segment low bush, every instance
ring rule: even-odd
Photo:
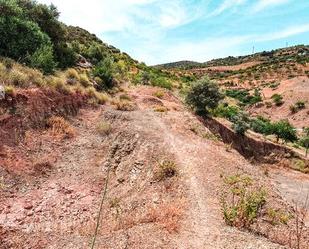
[[[112,129],[112,128],[111,124],[110,124],[106,122],[103,121],[99,123],[96,128],[99,134],[102,135],[106,136],[107,135],[111,133]]]
[[[163,77],[152,77],[151,82],[152,85],[155,86],[164,88],[168,89],[172,89],[172,83],[171,85],[170,81]]]
[[[232,127],[237,134],[244,135],[246,131],[250,128],[249,122],[249,118],[247,114],[243,112],[241,112],[231,118],[231,120],[233,123]]]
[[[71,138],[75,135],[75,131],[73,127],[63,118],[61,117],[53,116],[47,120],[47,124],[49,128],[50,127],[52,134],[56,136],[61,136],[65,138]]]
[[[168,109],[164,106],[156,106],[154,109],[155,112],[159,112],[163,113],[168,111]]]
[[[267,192],[261,187],[257,188],[253,183],[253,181],[250,177],[246,176],[238,175],[234,175],[225,178],[224,181],[225,186],[221,201],[222,205],[222,209],[223,215],[225,221],[228,225],[238,227],[245,228],[249,228],[256,220],[261,214],[261,211],[266,201]]]
[[[93,74],[94,76],[100,78],[101,82],[97,82],[98,84],[98,88],[99,90],[103,90],[111,88],[114,86],[113,81],[113,61],[108,57],[104,58],[106,59],[101,60],[95,68],[94,67]]]
[[[78,77],[80,78],[79,81],[82,86],[87,88],[87,87],[91,86],[91,81],[90,83],[88,76],[86,74],[82,74]]]
[[[253,95],[250,94],[248,90],[237,90],[231,89],[233,90],[226,90],[226,96],[234,98],[238,100],[243,104],[246,105],[252,105],[262,101],[261,95],[258,89],[255,89]]]
[[[292,104],[289,108],[292,114],[294,114],[301,110],[305,108],[306,106],[304,101],[300,101],[296,102],[293,106]]]
[[[67,80],[68,79],[72,79],[79,80],[80,78],[78,72],[73,68],[68,69],[65,73],[66,75]]]
[[[309,143],[309,127],[307,127],[303,129],[303,135],[299,142],[300,145],[305,148],[306,157],[308,155]]]
[[[108,100],[108,96],[105,93],[99,92],[93,87],[88,87],[86,90],[87,95],[91,98],[93,102],[91,103],[97,104],[101,104],[101,105],[105,104]]]
[[[257,116],[259,117],[250,120],[250,128],[254,131],[258,133],[265,134],[265,135],[269,135],[273,133],[273,126],[270,120],[265,118],[261,116]]]
[[[120,100],[131,101],[131,97],[129,95],[125,94],[121,94],[119,97]]]
[[[53,73],[57,65],[57,64],[54,59],[53,50],[52,46],[48,45],[50,46],[45,45],[38,49],[30,58],[30,63],[31,67],[37,68],[41,70],[46,74],[50,74]]]
[[[4,89],[5,95],[12,96],[14,95],[16,91],[14,87],[12,86],[5,86]]]
[[[153,95],[154,96],[161,99],[162,97],[163,99],[164,93],[164,92],[160,90],[156,91]]]
[[[160,161],[159,166],[158,164],[159,168],[155,175],[156,175],[156,180],[161,181],[166,179],[171,178],[177,175],[177,168],[175,163],[169,160],[165,160],[161,162]]]
[[[212,112],[213,115],[217,117],[222,117],[227,119],[231,121],[234,116],[238,115],[239,111],[240,111],[238,107],[236,106],[231,106],[223,104],[220,104],[219,106],[215,108]]]
[[[126,111],[132,111],[136,109],[136,105],[132,102],[127,100],[123,100],[117,99],[112,101],[112,104],[115,105],[117,110]]]
[[[280,106],[284,103],[283,101],[283,97],[279,94],[276,94],[272,95],[271,99],[272,99],[276,106]]]

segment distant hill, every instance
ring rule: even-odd
[[[183,60],[185,61],[181,61],[169,63],[157,65],[155,67],[162,69],[171,69],[175,68],[184,69],[194,68],[202,66],[203,63],[202,63],[191,61]]]
[[[278,62],[289,61],[294,61],[300,63],[308,62],[309,58],[309,45],[299,45],[297,46],[293,46],[291,47],[278,49],[270,51],[265,51],[249,55],[235,57],[231,56],[225,58],[215,59],[202,63],[191,61],[182,61],[163,64],[158,65],[154,67],[164,69],[191,69],[204,68],[216,66],[231,66],[254,61],[259,61],[263,62],[268,61]]]

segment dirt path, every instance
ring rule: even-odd
[[[191,131],[191,127],[199,127],[200,132],[209,133],[209,131],[189,112],[181,106],[177,106],[176,111],[170,111],[164,114],[160,115],[150,112],[153,117],[152,120],[157,126],[171,152],[176,158],[188,189],[189,207],[182,225],[183,231],[177,236],[176,240],[177,248],[189,249],[190,248],[277,248],[281,247],[270,243],[265,239],[248,234],[226,226],[223,221],[219,203],[220,187],[222,183],[221,176],[231,174],[237,172],[249,172],[254,175],[259,175],[259,172],[236,152],[227,152],[222,143],[215,142],[201,137]],[[169,100],[163,101],[165,106],[175,109],[175,106]],[[149,93],[148,98],[152,98]],[[139,107],[143,108],[144,104]]]

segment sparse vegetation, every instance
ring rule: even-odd
[[[303,109],[305,109],[306,105],[305,107],[305,102],[303,101],[299,101],[297,102],[293,105],[292,105],[289,107],[292,114],[294,114]]]
[[[156,106],[154,109],[155,112],[159,112],[163,113],[168,111],[168,109],[164,106]]]
[[[273,94],[275,95],[271,95],[273,96],[271,97],[276,106],[281,106],[284,102],[283,103],[283,99],[282,95],[278,94]]]
[[[96,128],[99,134],[103,136],[109,135],[111,133],[112,129],[112,128],[111,124],[104,121],[101,121],[97,126]]]
[[[162,97],[163,99],[164,93],[164,92],[160,90],[156,91],[153,95],[156,97],[161,99]]]
[[[263,188],[255,186],[253,180],[249,176],[239,175],[233,175],[227,177],[224,179],[225,187],[221,202],[222,202],[222,208],[223,216],[225,221],[228,225],[233,226],[244,228],[249,228],[261,214],[261,211],[266,201],[267,193]]]
[[[253,95],[250,94],[249,91],[245,90],[226,90],[226,95],[229,97],[235,98],[235,99],[239,100],[241,104],[246,105],[252,105],[262,101],[261,95],[259,90],[257,89],[255,89]]]
[[[117,110],[126,111],[132,111],[136,109],[136,105],[131,101],[126,100],[114,99],[113,101],[112,99],[112,103],[116,108]]]
[[[163,160],[162,162],[158,163],[158,167],[159,166],[157,173],[156,171],[156,177],[155,175],[156,180],[160,181],[165,180],[169,178],[171,178],[177,175],[177,168],[176,164],[172,161],[168,160]]]
[[[75,131],[73,127],[62,117],[52,116],[54,117],[50,117],[47,121],[47,124],[51,131],[54,136],[61,136],[65,138],[71,138],[75,136]]]

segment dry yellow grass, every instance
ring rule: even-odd
[[[75,129],[62,117],[53,116],[47,120],[47,124],[50,128],[52,135],[56,136],[60,136],[64,138],[71,138],[75,136],[76,134]]]

